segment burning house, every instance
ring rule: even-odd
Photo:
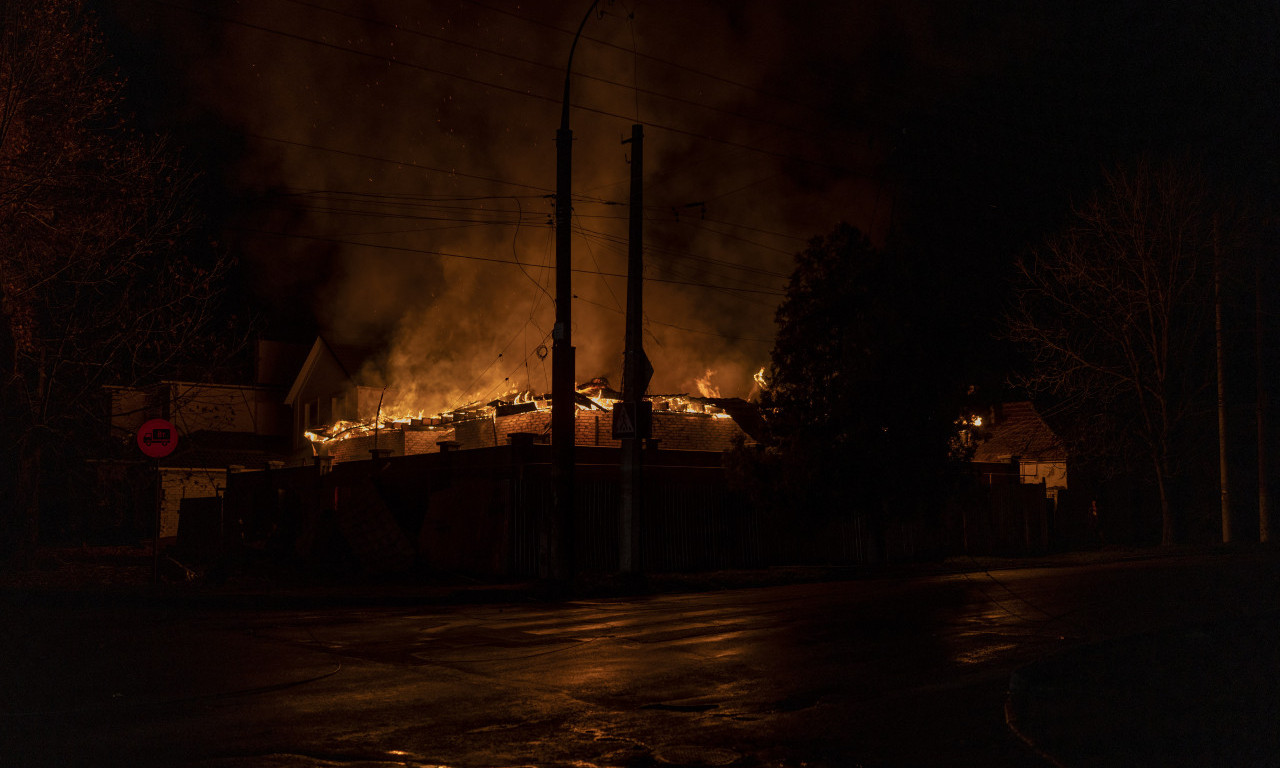
[[[334,429],[336,425],[374,424],[380,418],[382,405],[388,389],[368,363],[373,355],[371,350],[352,346],[335,344],[322,337],[317,337],[302,363],[292,377],[291,385],[283,401],[292,414],[292,437],[294,450],[307,447],[306,435],[318,430]],[[391,391],[393,401],[396,393]],[[336,432],[344,428],[337,426]]]
[[[334,463],[365,459],[375,455],[399,457],[444,451],[489,448],[509,444],[512,435],[529,434],[534,444],[550,442],[551,395],[523,391],[429,415],[401,404],[396,387],[386,385],[369,363],[369,351],[336,345],[318,337],[285,398],[294,415],[294,433],[301,463],[310,457]],[[674,394],[647,396],[653,410],[651,444],[670,450],[722,452],[738,441],[755,442],[763,425],[757,408],[743,399]],[[620,442],[612,437],[612,408],[622,397],[604,378],[595,378],[576,388],[575,441],[576,445],[618,448]]]
[[[294,451],[285,467],[248,467],[227,476],[223,530],[233,538],[303,564],[327,569],[341,564],[369,571],[459,571],[481,576],[528,576],[536,573],[552,502],[551,461],[551,397],[520,391],[434,413],[406,408],[398,389],[379,376],[367,350],[338,345],[319,337],[311,346],[281,402],[290,408]],[[763,423],[754,403],[707,394],[650,395],[652,435],[645,447],[643,558],[649,568],[673,570],[763,565],[762,545],[768,538],[757,516],[728,490],[721,459],[724,449],[757,440]],[[573,522],[577,566],[606,572],[617,568],[620,443],[613,435],[613,407],[622,397],[601,377],[577,386],[575,420],[577,507]]]

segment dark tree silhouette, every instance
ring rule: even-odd
[[[220,293],[231,263],[200,237],[203,226],[191,192],[198,178],[181,167],[165,141],[132,131],[122,104],[122,80],[111,69],[94,22],[79,0],[20,0],[4,4],[0,41],[0,397],[0,440],[15,459],[0,464],[0,491],[5,499],[0,525],[0,555],[30,555],[40,534],[41,488],[56,488],[68,462],[106,431],[99,393],[103,384],[129,385],[196,372],[190,365],[223,358],[226,351],[214,330],[228,321],[221,316]]]
[[[1190,444],[1207,436],[1192,434],[1193,423],[1209,415],[1205,396],[1214,381],[1212,302],[1215,253],[1230,247],[1232,219],[1221,214],[1201,173],[1181,165],[1141,163],[1130,169],[1108,173],[1103,188],[1076,211],[1070,224],[1019,263],[1019,292],[1009,320],[1010,336],[1029,353],[1030,367],[1022,382],[1033,392],[1056,400],[1058,410],[1085,428],[1090,440],[1079,447],[1096,453],[1108,446],[1136,452],[1150,469],[1158,492],[1163,544],[1174,544],[1178,528],[1171,482]]]
[[[934,315],[927,296],[930,284],[912,272],[909,259],[873,248],[862,232],[844,223],[797,255],[787,295],[777,311],[778,330],[767,387],[762,397],[772,435],[799,472],[810,478],[810,502],[835,513],[852,508],[865,512],[895,514],[921,501],[920,491],[931,483],[945,462],[955,403],[946,395],[958,387],[943,370],[947,359],[938,349],[945,344],[942,329],[933,326]]]

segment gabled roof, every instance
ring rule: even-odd
[[[323,336],[318,336],[312,346],[296,377],[285,399],[285,403],[293,403],[299,395],[303,385],[315,370],[320,360],[326,356],[333,360],[355,385],[381,386],[381,382],[366,380],[368,374],[365,363],[373,357],[374,353],[371,349],[348,345],[331,344]]]
[[[1003,462],[1015,457],[1044,461],[1064,461],[1068,458],[1065,444],[1042,419],[1030,402],[1024,401],[1004,404],[997,411],[995,422],[989,429],[989,437],[977,446],[972,460],[982,462]]]
[[[335,344],[321,337],[336,361],[352,381],[358,385],[381,386],[382,382],[369,379],[369,373],[366,365],[374,356],[374,350],[364,347]]]

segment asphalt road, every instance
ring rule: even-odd
[[[715,766],[1039,766],[1044,761],[1010,732],[1003,717],[1010,672],[1055,651],[1157,628],[1250,615],[1280,607],[1280,556],[1255,551],[1188,555],[1064,567],[1044,567],[859,580],[637,598],[455,606],[298,607],[262,609],[214,601],[180,605],[114,597],[6,596],[0,640],[0,765],[259,766]]]

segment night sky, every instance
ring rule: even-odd
[[[1145,156],[1193,156],[1234,188],[1273,200],[1280,85],[1275,3],[1233,2],[1192,9],[1166,2],[725,2],[634,0],[601,4],[587,24],[573,64],[574,230],[575,326],[579,381],[601,374],[619,381],[625,284],[625,266],[629,136],[633,122],[646,126],[647,351],[656,370],[650,392],[690,391],[707,370],[723,395],[747,395],[753,372],[768,362],[775,313],[798,249],[844,220],[915,261],[921,273],[941,274],[972,310],[957,314],[955,332],[982,350],[997,321],[1014,257],[1058,227],[1109,166]],[[306,340],[317,330],[338,341],[389,348],[387,372],[405,390],[414,381],[423,407],[436,410],[513,389],[550,390],[550,358],[540,359],[538,345],[550,345],[556,131],[565,62],[587,2],[264,0],[233,2],[121,0],[97,10],[144,127],[173,134],[207,175],[208,212],[243,259],[246,285],[274,335]]]

